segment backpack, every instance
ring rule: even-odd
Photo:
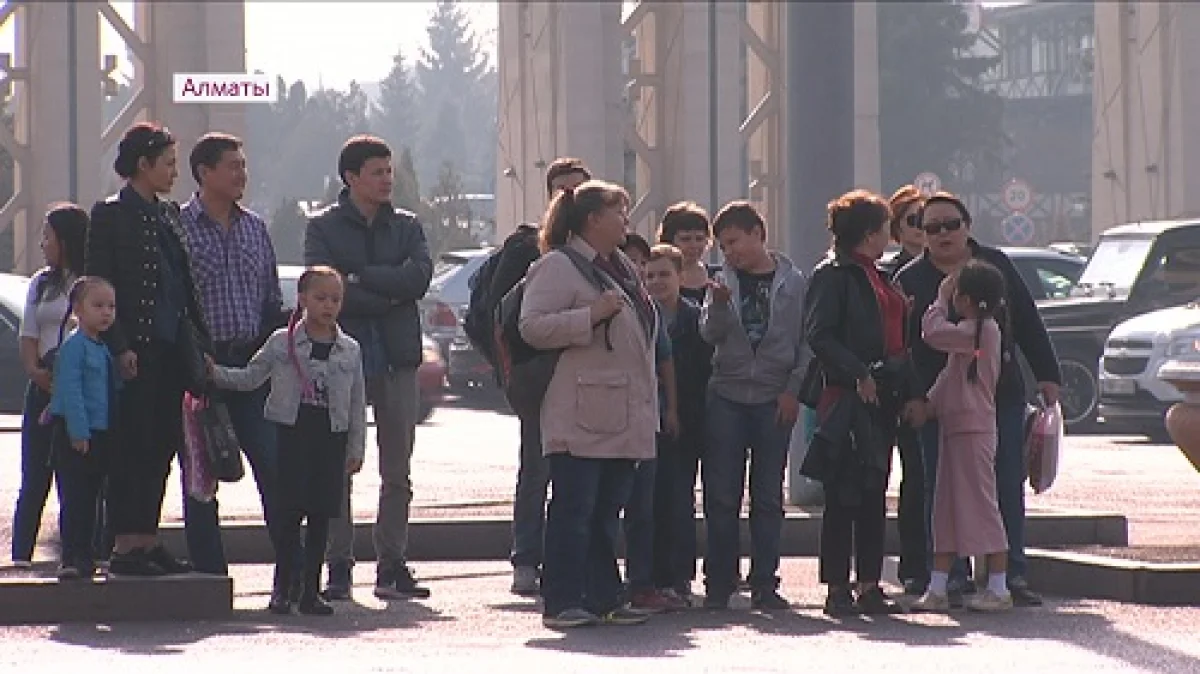
[[[529,345],[520,334],[519,322],[526,284],[524,276],[504,295],[495,311],[495,350],[497,361],[496,373],[510,405],[519,416],[537,415],[563,349],[542,350]],[[555,250],[567,256],[587,281],[600,292],[608,291],[611,286],[602,271],[576,250],[566,245]],[[609,334],[611,323],[610,319],[604,322],[606,348],[612,350]]]
[[[494,369],[498,370],[498,363],[495,350],[496,338],[494,329],[496,309],[501,299],[526,273],[530,264],[540,256],[536,228],[522,224],[515,232],[507,237],[499,250],[493,252],[468,281],[470,292],[467,310],[463,319],[463,330],[472,345]]]

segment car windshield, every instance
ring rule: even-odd
[[[1149,252],[1153,244],[1153,238],[1102,238],[1092,253],[1088,263],[1071,294],[1077,296],[1102,296],[1109,293],[1118,294],[1127,294],[1143,268]]]
[[[449,254],[443,254],[436,263],[433,270],[431,286],[443,286],[447,280],[468,263],[468,259],[461,256]]]

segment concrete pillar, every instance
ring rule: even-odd
[[[19,101],[16,124],[18,142],[26,145],[29,153],[17,158],[17,192],[22,202],[14,220],[14,269],[19,273],[29,273],[43,264],[39,248],[43,218],[48,205],[57,201],[76,201],[88,209],[100,191],[95,167],[100,157],[101,105],[99,90],[99,16],[96,2],[54,3],[29,2],[20,7],[16,29],[16,66],[28,68],[26,84]]]
[[[1092,196],[1092,227],[1094,236],[1116,224],[1140,220],[1161,219],[1200,214],[1200,130],[1189,117],[1200,101],[1200,46],[1192,37],[1200,27],[1200,7],[1190,2],[1105,2],[1095,4],[1094,117],[1096,131],[1093,147]]]
[[[583,159],[596,177],[621,182],[623,171],[622,125],[624,114],[622,98],[620,2],[608,0],[594,3],[506,2],[498,4],[498,69],[500,92],[496,239],[501,240],[521,222],[537,221],[545,210],[546,198],[544,170],[557,156],[574,156]]]
[[[664,55],[661,103],[664,107],[662,201],[663,209],[680,200],[692,200],[705,205],[713,215],[725,203],[741,193],[739,121],[740,81],[737,37],[741,20],[736,3],[674,1],[655,3],[662,6],[663,28],[655,37],[658,42],[667,41],[668,50]],[[710,45],[710,32],[715,21],[716,40]]]
[[[878,2],[854,2],[853,30],[854,76],[854,182],[856,187],[890,193],[882,184],[881,173],[881,148],[879,120],[879,90],[878,17]]]

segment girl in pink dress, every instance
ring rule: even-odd
[[[928,591],[913,605],[916,611],[944,611],[949,609],[946,582],[954,558],[987,555],[988,587],[968,600],[967,607],[979,611],[1001,611],[1013,607],[1006,580],[1007,540],[998,506],[995,467],[997,440],[995,393],[1000,369],[1002,336],[999,321],[1003,319],[1004,278],[993,265],[973,259],[960,271],[943,279],[937,299],[922,318],[923,341],[948,355],[947,363],[928,393],[927,415],[938,418],[942,452],[938,463],[933,505],[933,532],[934,569]],[[961,320],[952,323],[948,316],[951,304]]]

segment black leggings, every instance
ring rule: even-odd
[[[302,600],[314,598],[319,591],[319,583],[329,532],[329,517],[324,515],[316,515],[299,510],[287,510],[281,513],[279,529],[280,550],[296,550],[300,545],[302,521],[308,519],[305,533],[303,569],[296,569],[294,555],[276,554],[275,585],[276,591],[286,592],[294,578],[300,573],[303,586]]]

